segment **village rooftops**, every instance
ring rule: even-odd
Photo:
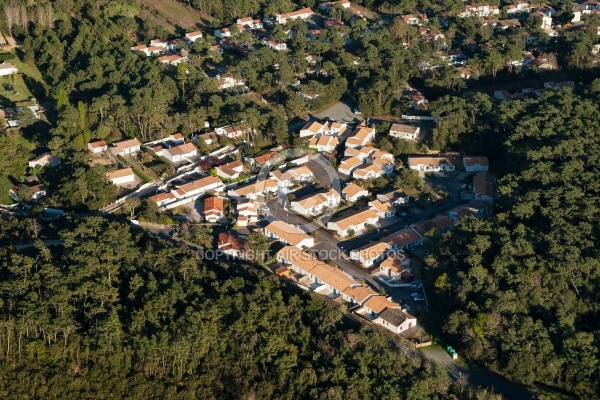
[[[364,305],[375,312],[379,314],[383,312],[387,308],[395,309],[399,309],[399,304],[393,302],[385,297],[381,296],[375,296],[370,298],[366,301]]]
[[[205,199],[204,200],[204,211],[205,213],[211,211],[224,211],[224,199],[220,197],[212,196]]]
[[[371,289],[367,287],[359,286],[354,286],[346,288],[342,291],[347,296],[353,299],[358,303],[361,304],[365,301],[370,297],[379,295]]]
[[[345,230],[350,227],[359,225],[370,219],[371,220],[373,219],[378,220],[378,216],[375,211],[369,208],[353,214],[338,219],[333,221],[329,221],[329,223],[335,223],[341,230]]]
[[[404,124],[394,123],[390,128],[391,133],[392,132],[400,132],[413,135],[417,133],[419,129],[419,127],[417,127],[409,125]]]
[[[276,220],[272,222],[267,226],[266,225],[265,230],[270,232],[282,239],[286,242],[291,244],[295,246],[299,244],[304,240],[313,238],[298,228],[283,221]]]
[[[352,198],[356,195],[362,191],[367,191],[367,190],[361,187],[356,184],[351,182],[342,190],[343,191],[341,192],[350,198]]]
[[[139,147],[141,144],[138,139],[134,138],[135,139],[130,139],[114,143],[113,144],[113,149],[116,153],[120,153],[124,151],[126,149],[134,148],[135,147]]]
[[[191,182],[179,186],[179,189],[185,193],[189,193],[194,191],[222,183],[220,179],[216,177],[211,176],[207,176]]]
[[[90,146],[95,149],[107,146],[107,145],[106,141],[102,140],[97,140],[89,142],[89,146]]]
[[[464,164],[466,167],[485,166],[489,166],[489,162],[487,157],[481,156],[464,156],[463,159]]]
[[[415,319],[415,317],[398,308],[388,307],[381,312],[379,316],[382,319],[396,327],[400,326],[408,319]]]
[[[404,258],[396,255],[392,255],[381,262],[380,267],[386,268],[395,274],[400,274],[405,270],[411,268],[407,265],[402,264],[405,260]]]
[[[381,213],[387,213],[392,212],[396,209],[395,208],[392,204],[388,202],[384,203],[378,200],[374,200],[369,203],[371,207],[375,208],[375,209]]]
[[[394,244],[399,248],[409,245],[421,239],[421,236],[414,230],[410,228],[405,228],[394,234],[390,235],[390,242]]]
[[[253,194],[277,188],[277,183],[272,179],[269,178],[267,179],[251,183],[250,184],[231,189],[233,191],[240,197],[244,197],[250,194]]]
[[[132,176],[133,172],[132,168],[128,167],[126,168],[125,168],[110,172],[107,172],[106,175],[107,179],[110,180],[121,178],[128,176]]]
[[[303,270],[307,272],[311,272],[316,266],[325,263],[315,257],[310,253],[305,252],[298,248],[294,246],[286,246],[279,251],[277,255],[283,258],[289,262],[297,266]]]

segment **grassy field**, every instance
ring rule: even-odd
[[[14,86],[10,77],[6,76],[0,78],[0,105],[7,107],[14,106],[16,102],[26,101],[33,95],[24,81],[23,75],[19,74],[14,75]]]
[[[146,6],[151,11],[157,11],[149,13],[157,23],[166,29],[173,31],[178,27],[185,29],[185,30],[194,28],[200,25],[209,26],[211,18],[197,11],[189,9],[178,2],[174,0],[142,0],[141,3]],[[147,16],[145,12],[141,17]]]

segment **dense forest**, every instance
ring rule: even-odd
[[[435,308],[445,315],[443,329],[467,357],[491,366],[525,383],[539,382],[564,388],[582,398],[593,398],[598,394],[600,377],[598,348],[600,263],[600,140],[597,111],[600,98],[596,81],[583,97],[568,93],[550,92],[538,99],[527,99],[504,104],[500,107],[481,107],[482,129],[490,139],[490,145],[497,144],[497,151],[489,154],[501,161],[504,176],[498,181],[500,197],[494,217],[488,220],[467,219],[445,237],[444,242],[430,261],[438,294]],[[464,132],[474,136],[478,129]]]
[[[0,249],[0,398],[148,398],[215,399],[238,398],[339,399],[415,399],[447,397],[488,399],[495,397],[484,392],[474,393],[463,386],[452,384],[444,370],[419,357],[407,358],[390,337],[349,319],[342,308],[332,306],[319,296],[308,294],[251,265],[236,263],[201,264],[192,252],[130,229],[124,225],[97,216],[84,220],[73,220],[60,234],[65,247],[47,248],[41,242],[20,253],[12,249]]]

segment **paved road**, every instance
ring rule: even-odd
[[[405,226],[413,224],[418,221],[427,219],[442,213],[461,204],[461,193],[459,183],[440,183],[447,186],[449,196],[447,201],[429,208],[385,227],[385,231],[390,234],[404,228]],[[362,235],[356,238],[347,240],[339,243],[342,246],[344,251],[352,250],[379,239],[385,235],[382,230],[378,231],[373,231]]]
[[[443,350],[434,348],[432,349],[424,348],[422,354],[427,358],[446,367],[452,379],[457,380],[463,375],[467,375],[469,384],[473,387],[492,388],[495,393],[503,394],[503,398],[512,399],[531,399],[535,397],[529,392],[525,386],[512,382],[501,376],[490,371],[480,369],[473,366],[466,368],[458,364]]]
[[[54,240],[47,240],[42,243],[47,247],[56,246],[60,246],[64,244],[65,243],[61,240],[56,239]],[[34,246],[35,242],[30,242],[21,244],[14,245],[14,247],[18,250],[20,250]],[[2,247],[0,248],[11,247],[9,246],[4,246],[6,247]]]

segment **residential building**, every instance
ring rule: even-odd
[[[4,62],[0,64],[0,76],[6,76],[16,74],[18,73],[18,68],[9,63],[5,62]]]
[[[323,135],[319,137],[313,137],[310,141],[309,148],[317,150],[319,152],[324,152],[333,153],[339,145],[339,141],[338,137],[329,135]]]
[[[330,12],[334,7],[339,6],[340,6],[347,9],[350,8],[351,4],[349,0],[341,0],[337,1],[332,1],[326,2],[319,4],[319,9],[326,12]]]
[[[315,243],[313,237],[307,234],[298,228],[283,221],[276,220],[272,222],[263,229],[264,234],[269,238],[278,240],[283,243],[289,245],[294,246],[300,249],[305,247],[310,248],[314,247]]]
[[[174,194],[175,193],[169,192],[161,192],[148,198],[148,200],[153,201],[159,208],[163,208],[168,205],[168,204],[176,201],[177,199]]]
[[[346,237],[352,232],[357,233],[363,230],[369,225],[375,225],[379,219],[376,212],[369,208],[343,217],[340,217],[327,223],[327,229],[334,231],[337,234],[342,237]]]
[[[354,170],[352,175],[354,179],[371,180],[377,179],[386,173],[376,164],[372,164],[364,167],[359,167]]]
[[[489,167],[489,162],[487,158],[483,156],[479,157],[465,156],[463,159],[463,166],[467,172],[483,172],[488,171]]]
[[[378,242],[376,243],[369,243],[361,247],[350,252],[350,257],[351,259],[359,262],[363,267],[368,268],[372,267],[376,263],[388,257],[388,253],[391,252],[391,247],[388,243],[384,242]]]
[[[475,199],[481,201],[492,204],[494,200],[495,194],[495,190],[496,176],[488,172],[479,172],[474,175],[473,181],[473,192],[475,195]]]
[[[392,217],[396,215],[396,208],[389,202],[384,203],[378,200],[375,200],[368,203],[369,207],[371,207],[377,214],[380,219],[384,219]]]
[[[187,143],[176,146],[164,149],[162,149],[162,156],[168,160],[172,163],[177,163],[185,161],[191,162],[191,159],[196,157],[198,154],[197,147],[192,143]]]
[[[199,31],[192,31],[194,32],[189,32],[185,34],[184,41],[185,41],[187,45],[189,45],[194,42],[203,37],[202,33]]]
[[[202,178],[176,186],[176,189],[171,191],[176,197],[178,199],[187,199],[191,198],[196,199],[201,196],[210,192],[218,193],[221,192],[224,186],[222,182],[219,178],[211,176],[207,176]]]
[[[432,157],[414,156],[408,158],[408,164],[409,168],[419,171],[430,172],[448,172],[455,171],[457,162],[457,157],[448,157],[442,156]]]
[[[60,164],[60,157],[56,156],[49,152],[40,155],[29,160],[28,163],[29,168],[35,168],[40,166],[44,166],[48,165],[53,168]]]
[[[361,187],[356,184],[351,182],[342,190],[342,196],[344,200],[348,202],[353,203],[365,197],[369,196],[369,191]]]
[[[223,90],[232,88],[241,87],[245,87],[245,82],[243,79],[239,79],[235,78],[232,74],[227,74],[223,75],[218,75],[215,77],[217,81],[219,88]]]
[[[236,204],[237,220],[237,225],[243,227],[254,224],[258,221],[258,204],[253,200],[247,198],[238,200]]]
[[[400,189],[396,189],[391,191],[379,194],[376,196],[379,201],[383,203],[390,203],[396,206],[408,205],[410,199],[409,195],[404,191]]]
[[[203,213],[204,217],[207,222],[215,223],[220,222],[225,220],[224,207],[224,199],[220,197],[212,196],[204,199],[203,208]]]
[[[391,127],[389,132],[390,136],[403,139],[411,140],[415,140],[418,136],[420,132],[420,127],[417,127],[405,124],[394,123]]]
[[[316,121],[306,123],[300,131],[300,138],[311,138],[315,136],[320,136],[324,131],[324,125]]]
[[[220,177],[225,179],[232,180],[239,178],[240,174],[243,172],[244,168],[243,164],[240,160],[236,160],[229,163],[225,164],[215,167],[216,175]]]
[[[423,237],[413,228],[409,227],[401,230],[386,237],[381,240],[384,241],[389,241],[394,251],[398,251],[406,249],[412,249],[419,246],[423,245]]]
[[[363,120],[361,124],[349,135],[345,142],[347,147],[353,147],[353,148],[365,146],[372,141],[375,137],[375,127],[366,127],[366,122]]]
[[[276,181],[280,187],[291,187],[297,182],[308,182],[313,181],[314,175],[310,168],[305,165],[295,167],[284,170],[279,169],[271,171],[269,174]]]
[[[335,189],[331,189],[326,192],[313,194],[291,201],[290,205],[293,210],[301,215],[308,216],[318,215],[327,209],[331,209],[340,204],[341,200],[340,194]]]
[[[246,185],[239,186],[228,191],[228,196],[234,199],[248,198],[254,200],[260,197],[277,191],[278,185],[276,181],[270,178],[268,178],[263,180],[254,182]]]
[[[235,139],[243,136],[247,134],[256,133],[250,126],[244,123],[234,124],[215,128],[214,130],[217,135],[224,135],[230,139]]]
[[[141,144],[138,140],[134,138],[135,139],[130,139],[118,142],[112,144],[111,151],[116,155],[125,156],[137,154],[140,150]]]
[[[391,153],[384,151],[378,150],[376,149],[367,159],[367,163],[379,167],[385,174],[389,175],[393,173],[394,169],[394,157]]]
[[[175,66],[181,63],[181,62],[185,62],[187,58],[185,56],[179,55],[165,55],[157,57],[157,60],[162,63]]]
[[[286,45],[285,41],[274,39],[269,36],[262,38],[261,43],[264,45],[275,51],[284,51],[288,50],[287,43]]]
[[[277,159],[281,160],[281,157],[277,157],[279,153],[275,152],[271,152],[260,156],[258,156],[251,160],[252,164],[255,166],[268,166],[272,164],[274,160],[273,159],[277,160]]]
[[[410,262],[410,259],[406,257],[403,253],[394,253],[380,263],[379,268],[378,274],[393,278],[402,279],[403,275],[412,277],[412,270]]]
[[[386,307],[378,316],[374,322],[380,325],[397,334],[401,332],[405,331],[417,325],[417,319],[413,316],[405,311],[397,308]]]
[[[244,248],[244,241],[240,237],[234,230],[229,232],[223,232],[219,234],[217,246],[218,250],[219,250],[226,254],[236,258],[243,258]]]
[[[93,154],[97,154],[107,150],[108,148],[107,143],[103,140],[94,140],[87,144],[87,146],[88,150],[92,152]]]
[[[122,169],[106,173],[106,178],[114,184],[118,186],[127,184],[135,182],[135,177],[132,168],[128,167]]]
[[[275,14],[272,19],[265,17],[267,22],[281,24],[286,24],[287,20],[302,19],[307,19],[311,17],[315,13],[309,8],[302,8],[302,9],[288,13],[281,14],[279,13]]]
[[[338,168],[338,172],[345,175],[350,176],[352,176],[353,172],[364,163],[357,157],[347,157],[343,159],[342,160]]]

